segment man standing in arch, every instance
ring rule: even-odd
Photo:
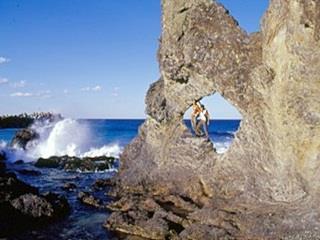
[[[205,106],[198,101],[194,101],[192,106],[193,110],[193,111],[191,114],[191,121],[192,127],[196,135],[197,136],[201,136],[203,135],[203,131],[201,130],[201,126],[202,127],[205,133],[206,138],[209,140],[208,127],[210,118],[208,110],[205,107]],[[197,118],[199,118],[199,120],[197,123]]]
[[[193,110],[191,114],[191,124],[194,131],[196,135],[196,136],[200,136],[201,134],[202,133],[198,131],[197,126],[197,118],[198,118],[200,114],[202,109],[201,108],[201,104],[197,101],[195,100],[192,105],[192,108]]]
[[[201,112],[199,113],[199,117],[200,121],[197,123],[196,127],[196,131],[199,132],[201,131],[202,133],[201,127],[204,130],[206,138],[208,141],[210,140],[208,130],[208,128],[210,120],[210,116],[208,111],[202,103],[201,105]]]

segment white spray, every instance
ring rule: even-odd
[[[83,122],[71,119],[64,119],[56,122],[36,122],[31,128],[39,134],[39,138],[28,143],[25,150],[20,149],[8,150],[8,147],[6,151],[10,155],[15,154],[10,159],[22,159],[25,161],[34,161],[40,157],[47,158],[53,156],[65,156],[63,155],[82,157],[89,157],[110,156],[119,157],[122,148],[117,144],[105,145],[100,148],[93,148],[89,145],[89,141],[92,136],[89,126]],[[5,147],[2,143],[3,147]]]

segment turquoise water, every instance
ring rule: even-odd
[[[13,137],[19,129],[0,129],[0,142],[1,140],[6,142],[9,143],[10,143]]]

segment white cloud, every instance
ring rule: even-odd
[[[16,92],[9,95],[12,97],[33,97],[46,98],[50,98],[52,97],[51,92],[50,90],[45,90],[47,91],[40,91],[36,93],[24,92]]]
[[[16,82],[15,81],[12,85],[13,88],[21,88],[25,87],[26,83],[26,81],[22,80],[22,81]]]
[[[0,84],[5,84],[9,82],[10,81],[6,78],[4,78],[0,77]]]
[[[114,97],[118,97],[119,93],[119,87],[114,87],[112,93],[110,94]]]
[[[34,96],[34,94],[27,92],[16,92],[9,95],[12,97],[30,97]]]
[[[92,91],[101,91],[102,89],[102,87],[98,85],[94,87],[93,86]]]
[[[51,98],[52,97],[51,92],[50,90],[44,90],[46,91],[41,91],[35,94],[36,97],[45,98]]]
[[[86,92],[92,91],[97,92],[102,90],[102,87],[98,85],[97,85],[93,87],[87,87],[81,88],[81,91]]]
[[[90,91],[91,88],[89,87],[84,87],[86,88],[81,88],[81,91]]]
[[[69,90],[68,89],[64,89],[63,92],[63,93],[67,95],[68,93],[69,95]]]
[[[6,63],[11,61],[10,60],[10,59],[0,56],[0,64]]]

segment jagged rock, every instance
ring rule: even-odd
[[[92,186],[94,188],[92,189],[98,190],[105,189],[105,188],[114,186],[114,182],[110,179],[97,179]]]
[[[1,173],[0,176],[0,237],[4,237],[28,229],[34,228],[65,216],[69,213],[70,209],[66,199],[56,194],[51,193],[40,195],[39,194],[37,189],[19,180],[14,173]]]
[[[197,207],[179,217],[185,220],[193,218],[193,223],[183,225],[184,230],[174,235],[180,239],[195,238],[206,239],[223,238],[230,239],[305,238],[319,234],[319,222],[320,162],[320,81],[320,2],[303,0],[271,0],[269,8],[263,18],[260,32],[248,35],[229,14],[223,6],[212,0],[162,0],[162,33],[158,55],[161,74],[160,80],[150,87],[146,99],[148,117],[139,130],[139,134],[125,149],[121,158],[122,163],[115,192],[123,202],[138,194],[145,197],[134,201],[137,206],[143,205],[144,198],[160,199],[164,196],[180,196]],[[181,119],[194,100],[219,92],[219,93],[239,110],[243,117],[240,128],[229,150],[223,155],[217,154],[211,144],[200,139],[194,139]],[[164,212],[169,213],[179,205],[177,201],[171,201],[169,209],[166,205],[150,216],[141,208],[133,208],[130,215],[125,211],[114,211],[106,226],[114,230],[134,235],[149,232],[147,223],[157,216],[162,221],[155,221],[157,226],[164,231],[157,238],[169,234],[169,223]],[[142,221],[129,216],[148,216]]]
[[[70,207],[67,200],[64,196],[60,195],[50,192],[49,192],[42,195],[51,205],[53,209],[54,213],[54,218],[61,218],[67,215],[70,211]]]
[[[21,196],[11,201],[11,205],[20,213],[22,214],[24,218],[29,218],[38,223],[45,221],[48,221],[57,218],[65,216],[70,210],[67,200],[65,198],[53,193],[48,193],[41,196],[36,195],[29,193]]]
[[[87,192],[79,192],[78,197],[78,198],[80,201],[82,203],[86,205],[91,206],[96,208],[100,208],[102,207],[102,203],[101,200],[95,198],[94,196]]]
[[[25,128],[27,129],[23,129],[17,132],[13,139],[11,143],[11,146],[13,146],[25,149],[27,144],[27,143],[38,138],[40,138],[39,137],[38,133],[34,130],[30,128]]]
[[[30,216],[35,218],[48,217],[52,217],[53,215],[53,209],[50,203],[48,203],[45,199],[33,194],[25,194],[11,201],[11,205],[25,215]]]
[[[14,173],[5,173],[0,176],[0,202],[5,201],[11,200],[20,196],[21,195],[29,193],[36,194],[38,194],[38,190],[35,188],[29,185],[18,179]]]
[[[54,157],[46,158],[39,158],[35,164],[36,167],[43,168],[59,168],[72,171],[102,171],[111,168],[116,158],[112,157],[108,157],[104,156],[98,157],[92,157],[94,158],[88,157],[80,158],[76,157],[62,156],[61,157],[57,156],[52,156]]]
[[[14,173],[6,172],[6,168],[4,160],[0,160],[0,238],[15,234],[16,234],[20,231],[28,230],[50,222],[59,218],[66,216],[70,210],[69,205],[66,199],[56,194],[51,193],[40,195],[38,189],[29,185],[18,179]],[[18,171],[22,174],[35,175],[41,174],[40,172],[32,170],[23,169]]]

